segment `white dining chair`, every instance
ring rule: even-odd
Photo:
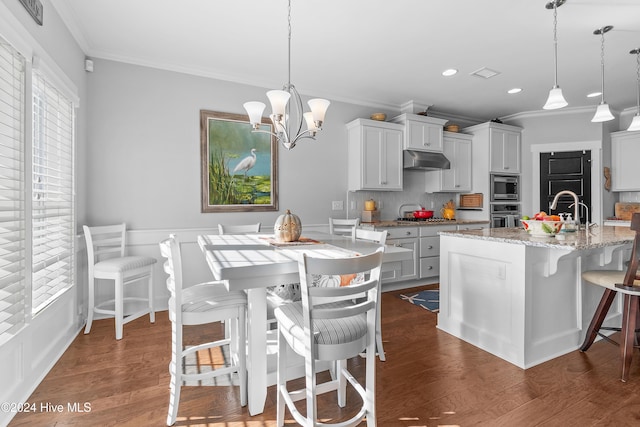
[[[223,282],[208,282],[185,287],[183,281],[183,270],[180,244],[176,236],[172,235],[160,243],[160,252],[167,260],[164,264],[165,272],[169,275],[167,279],[167,287],[170,292],[169,305],[169,316],[172,323],[171,361],[169,366],[170,376],[170,397],[167,420],[167,425],[173,425],[176,420],[180,398],[181,387],[185,381],[203,381],[214,377],[227,376],[237,373],[241,405],[245,406],[247,401],[246,340],[246,313],[247,301],[246,294],[242,291],[228,292]],[[183,341],[183,325],[200,325],[229,320],[233,319],[230,337],[185,348]],[[228,345],[231,358],[230,366],[193,373],[184,373],[184,360],[188,356],[204,350],[221,347]]]
[[[261,223],[256,223],[254,224],[228,225],[222,224],[218,224],[218,230],[220,235],[227,234],[242,234],[259,233],[261,228]]]
[[[630,229],[636,232],[629,262],[625,270],[590,270],[582,273],[583,280],[588,283],[603,287],[604,292],[586,333],[584,341],[580,349],[583,352],[587,351],[598,336],[619,346],[620,350],[621,370],[621,382],[627,382],[629,375],[633,352],[640,336],[636,329],[640,318],[640,275],[638,271],[640,264],[640,213],[633,213]],[[607,327],[602,325],[618,292],[623,296],[622,322],[620,327]],[[600,331],[621,331],[620,342],[616,342]]]
[[[377,243],[383,246],[385,245],[388,231],[387,230],[381,231],[362,229],[357,228],[354,235],[356,240],[362,240]],[[384,351],[381,330],[381,309],[382,311],[381,302],[381,286],[377,289],[379,290],[378,301],[378,305],[376,315],[376,347],[378,356],[381,361],[386,361],[386,355]]]
[[[317,395],[337,390],[337,402],[340,407],[346,406],[347,382],[351,384],[362,400],[362,406],[352,418],[337,425],[344,426],[357,426],[365,417],[368,427],[376,426],[375,401],[375,341],[376,321],[383,247],[371,254],[338,259],[314,258],[303,254],[299,260],[299,270],[302,292],[301,301],[283,305],[275,310],[278,328],[277,399],[277,426],[284,426],[285,406],[289,410],[296,422],[303,426],[332,425],[318,423]],[[287,355],[288,348],[305,358],[305,390],[288,390],[286,381]],[[336,275],[355,275],[364,274],[364,280],[345,286],[319,286],[313,283],[314,278]],[[365,385],[361,384],[348,369],[346,360],[358,355],[366,350]],[[337,365],[336,376],[318,385],[316,377],[316,361],[332,361]],[[306,398],[306,416],[297,408],[296,402]]]
[[[329,218],[329,233],[332,234],[345,235],[350,236],[354,239],[354,234],[357,227],[359,226],[360,222],[359,218],[351,219],[341,219]]]
[[[88,227],[84,224],[83,228],[88,258],[88,314],[84,333],[88,334],[91,329],[95,313],[111,315],[115,318],[115,336],[118,341],[123,337],[123,325],[148,313],[152,324],[155,320],[153,281],[153,266],[157,261],[154,257],[142,256],[126,256],[126,224]],[[113,281],[114,291],[114,298],[97,304],[95,300],[96,287],[100,281]],[[147,297],[125,296],[125,289],[132,284],[141,281],[146,281],[148,286]],[[125,315],[125,303],[138,303],[144,301],[148,307]]]

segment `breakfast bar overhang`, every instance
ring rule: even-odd
[[[581,274],[585,270],[604,269],[622,269],[635,234],[625,227],[596,226],[589,229],[563,234],[563,241],[552,237],[533,238],[520,228],[498,228],[440,233],[440,310],[437,324],[438,328],[499,357],[521,368],[525,369],[578,349],[602,294],[602,288],[582,283]],[[620,325],[621,301],[615,301],[605,323],[611,326]]]

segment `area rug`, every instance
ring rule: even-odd
[[[400,294],[399,296],[400,298],[417,306],[419,306],[431,312],[435,313],[439,312],[439,290],[423,290],[416,293],[408,294]]]

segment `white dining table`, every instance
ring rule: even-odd
[[[248,299],[247,334],[248,407],[250,415],[263,413],[267,392],[267,387],[275,382],[275,373],[268,373],[268,355],[275,353],[267,346],[267,287],[287,283],[299,283],[298,262],[301,252],[318,257],[336,258],[374,252],[380,245],[365,241],[355,241],[348,237],[315,232],[303,233],[303,239],[309,241],[286,244],[278,244],[270,234],[231,235],[198,235],[198,243],[216,280],[223,280],[229,291],[246,290]],[[383,269],[396,269],[401,261],[413,258],[412,251],[403,248],[387,245],[383,259]],[[305,374],[302,366],[299,377]]]

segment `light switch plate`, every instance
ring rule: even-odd
[[[344,209],[344,205],[342,200],[338,201],[332,201],[332,210],[342,210]]]

